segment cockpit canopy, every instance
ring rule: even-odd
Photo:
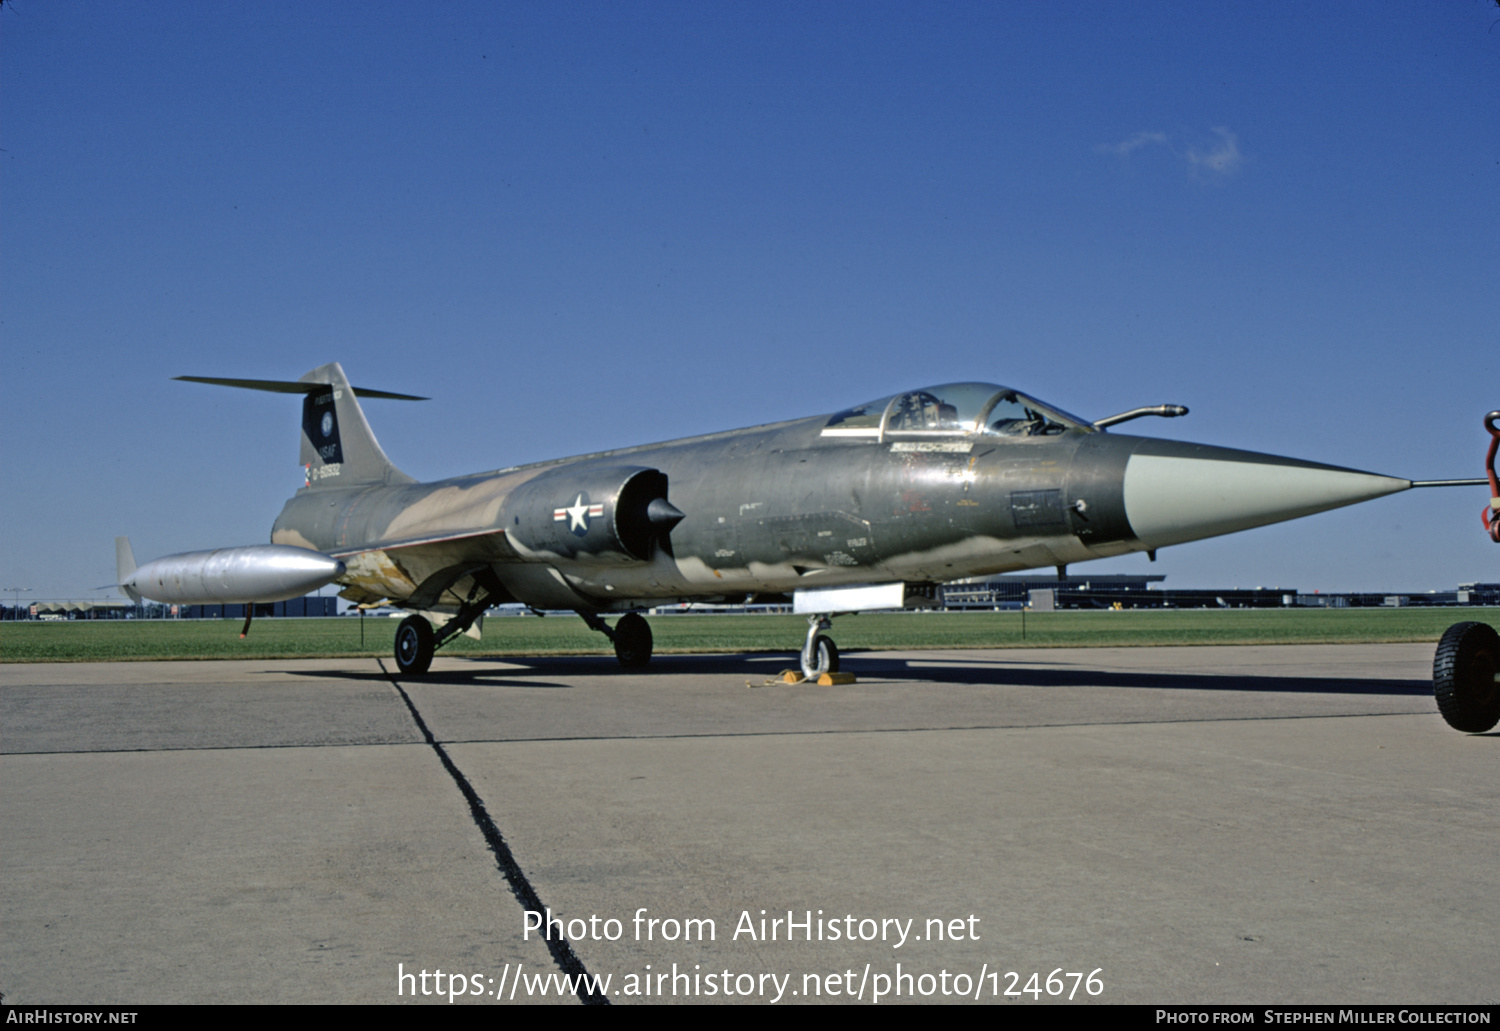
[[[1092,423],[1005,387],[994,384],[968,382],[937,386],[901,393],[841,411],[831,417],[822,432],[822,436],[844,436],[876,440],[977,435],[1000,437],[1052,436],[1072,430],[1094,432]]]

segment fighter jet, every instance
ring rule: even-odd
[[[286,599],[336,582],[349,602],[409,610],[395,636],[395,661],[405,675],[425,673],[437,648],[461,633],[478,634],[487,608],[517,601],[538,610],[572,610],[611,640],[620,664],[637,668],[650,660],[653,634],[639,610],[686,601],[735,602],[784,595],[810,621],[800,660],[807,677],[838,670],[838,651],[827,633],[836,614],[932,605],[938,584],[968,577],[1069,564],[1188,542],[1304,516],[1424,485],[1413,481],[1284,457],[1111,432],[1113,427],[1141,416],[1182,416],[1182,406],[1139,408],[1092,422],[1010,387],[971,381],[909,390],[823,415],[421,483],[397,469],[380,448],[357,399],[420,397],[352,387],[336,362],[291,382],[179,376],[192,382],[303,395],[301,455],[304,483],[274,521],[270,544],[169,556],[136,569],[127,544],[118,549],[120,587],[128,596],[172,603],[251,603]]]

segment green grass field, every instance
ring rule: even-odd
[[[842,650],[1306,643],[1436,642],[1449,624],[1470,619],[1500,625],[1500,608],[1432,609],[1072,611],[1026,614],[1024,640],[1020,612],[880,613],[838,618],[831,633]],[[264,619],[255,621],[248,639],[238,639],[240,621],[92,621],[0,623],[0,662],[42,662],[363,656],[390,656],[397,619],[342,619]],[[792,653],[799,649],[807,628],[804,617],[779,615],[689,615],[651,618],[657,653]],[[462,636],[440,652],[475,656],[612,654],[609,643],[573,616],[489,618],[481,643]]]

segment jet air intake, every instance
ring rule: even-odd
[[[120,586],[132,599],[138,596],[169,604],[269,603],[302,596],[333,581],[346,571],[343,561],[313,550],[283,545],[257,545],[171,555],[146,563],[122,578]]]
[[[518,547],[547,558],[562,558],[603,564],[650,561],[654,546],[668,547],[668,533],[686,516],[667,500],[668,477],[657,469],[625,466],[592,467],[564,466],[540,474],[516,489],[506,500],[503,525]]]

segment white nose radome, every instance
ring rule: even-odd
[[[1123,498],[1127,519],[1136,537],[1150,549],[1220,535],[1296,518],[1402,491],[1413,486],[1409,480],[1257,453],[1197,445],[1176,446],[1177,454],[1132,454],[1124,472]]]

